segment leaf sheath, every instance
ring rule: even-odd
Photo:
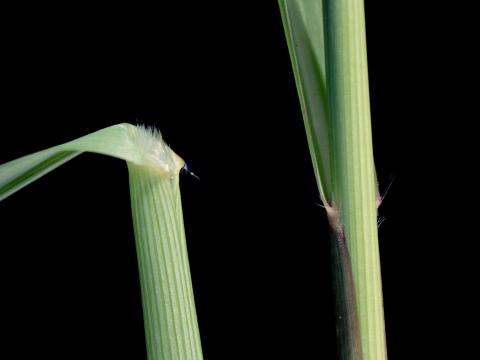
[[[177,359],[202,360],[202,353],[192,288],[183,222],[178,175],[166,177],[134,164],[128,162],[132,211],[141,283],[147,350],[149,360],[164,360]]]
[[[361,350],[348,359],[378,360],[387,358],[386,350],[377,224],[377,196],[372,141],[368,76],[364,11],[363,0],[324,0],[325,51],[326,57],[327,88],[332,127],[333,161],[334,166],[333,177],[334,204],[337,208],[341,230],[344,235],[353,277]]]

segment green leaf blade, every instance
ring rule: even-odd
[[[17,191],[83,152],[91,152],[115,157],[138,165],[142,165],[152,168],[157,167],[160,172],[168,172],[179,166],[183,166],[183,162],[178,156],[174,155],[173,164],[160,164],[155,158],[156,154],[151,154],[152,140],[144,134],[145,130],[129,124],[118,124],[98,131],[58,146],[34,153],[0,165],[0,201],[6,198]],[[153,152],[161,153],[163,148],[157,145]]]
[[[328,205],[332,200],[332,183],[330,127],[326,81],[322,2],[317,1],[278,0],[283,22],[302,112],[309,147],[317,183],[322,201]]]
[[[10,163],[10,165],[5,167],[0,167],[0,201],[24,187],[39,178],[80,154],[80,152],[68,151],[47,151],[20,158],[14,163]]]

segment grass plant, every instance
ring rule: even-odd
[[[377,225],[377,207],[379,203],[373,156],[370,115],[364,8],[363,0],[278,0],[297,88],[317,185],[330,223],[336,299],[340,358],[346,360],[383,360],[387,358],[385,336]],[[132,210],[140,277],[148,360],[168,360],[173,359],[196,360],[202,359],[202,353],[190,275],[179,187],[179,173],[185,163],[164,142],[158,132],[127,124],[118,124],[66,143],[0,165],[0,200],[4,199],[40,177],[84,152],[94,152],[126,160],[128,167]]]
[[[40,177],[84,152],[92,152],[112,156],[126,161],[128,166],[133,222],[139,268],[148,360],[168,360],[173,359],[196,360],[202,359],[202,352],[195,308],[185,237],[179,182],[179,173],[184,165],[184,161],[166,145],[157,131],[126,124],[119,124],[101,130],[67,143],[25,156],[16,160],[0,165],[0,200],[4,199]]]
[[[332,231],[332,254],[335,278],[334,282],[336,295],[338,346],[341,359],[383,360],[387,358],[385,335],[377,224],[377,208],[379,202],[373,156],[370,112],[364,5],[363,0],[278,0],[301,106],[307,137],[320,195],[326,209]]]

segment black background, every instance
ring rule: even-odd
[[[42,5],[5,10],[2,34],[0,163],[123,121],[157,126],[173,149],[185,159],[200,181],[183,173],[181,181],[190,260],[205,359],[335,359],[335,333],[327,222],[317,193],[277,2],[209,2],[145,5]],[[461,312],[449,299],[462,296],[460,278],[452,272],[452,267],[468,273],[468,263],[457,260],[460,227],[454,218],[458,196],[447,174],[460,166],[448,149],[456,132],[444,120],[452,121],[448,97],[454,89],[446,67],[451,46],[446,23],[434,13],[393,2],[367,0],[366,12],[372,115],[376,164],[382,192],[394,181],[379,213],[386,219],[379,230],[389,359],[429,358],[435,349],[453,347],[451,339],[462,328],[449,325],[457,317],[470,316],[467,305]],[[0,358],[101,359],[145,359],[141,305],[131,220],[127,171],[123,161],[86,153],[0,203],[1,230],[0,277],[3,304],[0,310],[2,334]]]

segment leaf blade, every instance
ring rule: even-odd
[[[144,134],[145,130],[130,124],[123,123],[111,126],[69,142],[34,153],[0,165],[0,201],[4,199],[83,152],[91,152],[115,157],[134,164],[153,167],[154,163],[153,155],[149,153],[152,145]],[[183,161],[172,152],[176,166],[183,166]]]
[[[326,85],[326,77],[323,28],[323,10],[321,1],[311,1],[305,2],[294,0],[279,0],[279,4],[292,65],[309,147],[317,183],[322,200],[327,206],[332,200],[332,184],[330,126],[328,101]]]

